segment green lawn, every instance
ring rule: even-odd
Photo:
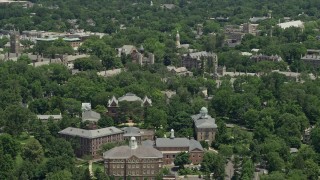
[[[99,168],[102,170],[100,171],[104,171],[104,166],[103,161],[101,162],[94,162],[92,165],[93,172],[95,172],[96,169]]]

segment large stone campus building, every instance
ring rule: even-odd
[[[131,137],[129,144],[129,146],[124,146],[116,147],[104,153],[103,156],[105,169],[105,173],[110,176],[114,176],[117,179],[125,179],[130,176],[133,179],[137,179],[141,180],[148,179],[154,179],[158,174],[162,168],[163,164],[163,156],[161,152],[156,149],[152,147],[142,146],[138,146],[138,144],[135,137]]]
[[[194,128],[196,139],[199,141],[206,141],[209,145],[209,147],[214,140],[215,142],[215,135],[217,131],[217,126],[215,122],[215,119],[208,115],[208,111],[207,108],[203,107],[202,107],[199,114],[191,116],[194,122],[195,130]]]
[[[109,127],[100,129],[90,130],[69,127],[59,132],[60,136],[66,139],[66,140],[70,140],[73,139],[79,143],[79,148],[75,150],[75,153],[77,157],[81,157],[85,155],[89,155],[93,157],[93,158],[97,158],[100,157],[99,151],[102,145],[106,143],[117,142],[121,142],[124,140],[123,137],[123,131],[115,127]]]

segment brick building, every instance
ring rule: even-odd
[[[84,155],[90,155],[94,158],[99,158],[100,156],[98,151],[100,150],[101,145],[105,144],[106,143],[117,142],[121,142],[124,140],[123,137],[123,131],[117,128],[113,127],[101,128],[103,129],[88,130],[70,127],[67,128],[59,132],[60,136],[66,139],[67,140],[73,139],[79,142],[79,148],[75,150],[75,153],[77,157],[81,157]]]
[[[208,111],[207,108],[203,107],[202,107],[199,114],[195,115],[193,115],[190,117],[194,120],[196,139],[199,141],[204,141],[208,142],[209,146],[215,139],[215,135],[217,131],[217,126],[215,122],[215,119],[208,115]]]
[[[129,146],[124,146],[116,147],[104,153],[103,156],[105,169],[105,173],[110,176],[114,176],[117,179],[125,179],[130,176],[133,179],[138,179],[142,180],[147,179],[155,179],[155,178],[162,168],[163,164],[163,157],[162,153],[153,147],[140,146],[139,147],[135,137],[131,137],[129,144]]]
[[[190,155],[190,159],[193,165],[194,164],[200,164],[203,158],[204,151],[200,143],[197,141],[193,139],[183,138],[175,138],[174,135],[174,131],[172,128],[170,138],[157,138],[155,142],[155,148],[162,152],[163,156],[163,160],[164,164],[173,164],[174,162],[175,157],[181,152],[188,152]]]

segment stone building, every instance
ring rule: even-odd
[[[21,53],[22,49],[20,42],[20,35],[19,31],[14,31],[10,33],[10,52],[13,53]]]
[[[153,53],[151,53],[145,52],[145,51],[142,45],[141,46],[139,49],[132,45],[125,45],[121,47],[116,49],[118,53],[118,57],[125,56],[130,56],[131,61],[134,63],[138,64],[142,66],[142,65],[153,64],[155,63],[155,57]]]
[[[135,137],[131,137],[129,144],[129,146],[124,146],[116,147],[104,153],[103,154],[104,163],[105,169],[105,173],[110,176],[114,176],[117,179],[125,179],[130,176],[133,179],[138,179],[142,180],[147,179],[155,179],[155,178],[162,168],[163,164],[163,157],[162,153],[153,147],[140,146],[139,147]]]
[[[313,67],[319,67],[320,65],[320,50],[310,49],[308,49],[306,54],[302,57],[301,58],[301,59],[305,64],[310,66]]]
[[[162,152],[163,156],[163,160],[164,164],[173,164],[176,157],[180,152],[188,152],[190,155],[189,159],[191,160],[192,164],[199,164],[202,162],[204,151],[200,143],[197,141],[193,139],[183,138],[175,138],[174,135],[174,131],[172,128],[170,138],[157,138],[155,142],[155,148]]]
[[[119,102],[125,101],[130,102],[141,102],[141,107],[152,106],[152,100],[150,99],[146,96],[142,99],[136,95],[132,93],[128,93],[123,96],[118,98],[118,100],[114,95],[108,102],[108,107],[107,105],[108,112],[107,114],[113,117],[117,116],[118,111],[119,107]]]
[[[281,56],[276,55],[278,54],[269,56],[267,55],[260,54],[258,55],[254,55],[250,57],[250,59],[256,62],[265,61],[279,62],[283,61],[281,57]]]
[[[198,52],[190,53],[182,55],[182,59],[181,64],[182,66],[187,68],[188,70],[204,68],[212,68],[216,73],[216,69],[218,65],[218,59],[217,54],[204,51],[200,51],[202,52]],[[204,65],[206,67],[201,67]]]
[[[66,139],[67,140],[74,139],[74,140],[79,142],[79,148],[75,150],[75,153],[77,157],[81,157],[85,155],[89,155],[93,157],[94,158],[99,158],[100,156],[98,151],[99,151],[101,146],[106,143],[117,142],[122,142],[123,140],[123,131],[115,127],[110,127],[99,129],[92,130],[88,130],[70,127],[67,128],[59,132],[60,136]]]
[[[199,114],[190,116],[194,122],[196,138],[199,141],[207,141],[210,146],[212,142],[215,141],[215,135],[217,131],[217,126],[215,122],[215,119],[208,115],[208,111],[207,108],[203,107],[202,107]]]

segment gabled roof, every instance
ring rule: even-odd
[[[148,103],[151,107],[152,105],[152,100],[146,96],[145,96],[143,100],[143,104]]]
[[[82,112],[82,121],[90,121],[97,122],[101,117],[100,113],[98,113],[92,110],[86,110]]]
[[[203,148],[201,144],[199,144],[201,143],[193,139],[190,140],[189,152],[193,150],[197,150],[197,149],[201,151],[203,151]]]
[[[121,147],[116,147],[104,153],[103,154],[103,158],[106,159],[128,159],[134,156],[134,157],[141,158],[163,158],[163,154],[155,148],[146,146],[140,146],[136,149],[130,149],[130,147],[128,146],[119,146]]]
[[[67,135],[77,137],[77,136],[80,137],[91,139],[95,138],[102,137],[114,134],[118,134],[123,133],[123,131],[115,127],[109,127],[100,129],[90,130],[83,129],[77,128],[69,127],[59,132],[59,134]]]
[[[111,98],[108,102],[108,107],[112,107],[113,105],[111,104],[115,104],[115,106],[118,106],[118,101],[115,97],[114,95],[112,98],[112,100]]]

